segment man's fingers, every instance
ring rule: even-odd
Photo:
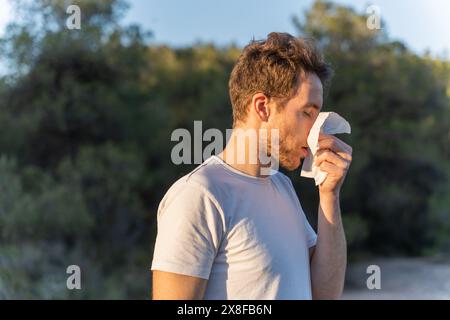
[[[351,153],[339,152],[337,152],[338,155],[350,162],[352,161],[352,157]]]
[[[319,136],[318,144],[320,149],[329,149],[337,153],[342,152],[352,154],[352,147],[347,144],[338,138],[334,136],[321,133]]]
[[[326,150],[319,150],[316,154],[315,165],[318,166],[324,161],[330,162],[331,163],[341,168],[346,169],[349,165],[349,160],[346,159],[338,154],[337,154],[330,150],[324,149]]]
[[[345,169],[337,166],[336,165],[325,160],[326,161],[321,162],[320,166],[319,167],[322,171],[326,172],[331,175],[339,178],[344,176],[345,174]]]

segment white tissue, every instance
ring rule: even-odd
[[[319,132],[327,134],[351,133],[351,128],[349,123],[345,119],[335,112],[320,112],[308,135],[307,141],[310,151],[309,155],[304,159],[301,172],[301,176],[315,179],[315,184],[316,186],[320,184],[325,180],[327,173],[322,171],[318,167],[314,165],[315,156],[318,149],[318,144]]]

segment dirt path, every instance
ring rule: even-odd
[[[450,258],[381,258],[367,261],[368,262],[354,264],[348,267],[346,286],[344,292],[343,299],[415,299],[450,299]],[[366,284],[367,278],[371,275],[366,273],[368,265],[379,265],[381,273],[381,290],[375,289],[369,290]]]

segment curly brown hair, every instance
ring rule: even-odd
[[[287,33],[271,32],[265,40],[253,40],[243,50],[232,70],[229,82],[229,92],[233,110],[233,128],[239,122],[245,120],[248,111],[247,107],[255,93],[262,92],[270,98],[278,99],[278,107],[282,107],[295,93],[304,75],[308,73],[315,73],[320,79],[324,87],[328,85],[334,72],[329,65],[325,62],[322,54],[317,48],[312,39],[295,37]]]

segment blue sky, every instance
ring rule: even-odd
[[[225,45],[234,42],[240,45],[245,45],[252,37],[261,38],[273,31],[296,32],[290,19],[294,15],[299,15],[312,4],[313,0],[280,0],[276,1],[258,0],[158,0],[128,0],[131,6],[125,18],[123,23],[139,23],[146,29],[153,31],[154,35],[153,41],[157,43],[164,43],[174,46],[182,46],[189,45],[197,41],[207,42],[211,41],[219,45]],[[381,10],[381,15],[386,23],[389,36],[403,41],[411,48],[418,53],[423,53],[427,48],[434,54],[441,54],[446,50],[450,55],[450,0],[417,0],[399,1],[377,0],[373,1],[357,0],[337,0],[336,2],[352,6],[359,12],[364,12],[368,5],[377,4]],[[0,0],[0,35],[6,23],[12,17],[8,4],[8,0]]]
[[[309,8],[314,0],[280,0],[276,1],[256,0],[229,0],[225,1],[197,0],[184,1],[178,0],[130,0],[131,7],[125,20],[127,22],[137,22],[154,32],[154,41],[160,43],[166,43],[177,46],[191,44],[197,40],[208,41],[213,41],[218,44],[228,44],[233,41],[240,45],[246,44],[252,37],[261,38],[273,31],[279,31],[296,32],[290,19],[294,15],[301,15],[305,9]],[[370,3],[380,6],[382,19],[386,22],[388,34],[392,37],[403,41],[416,52],[421,53],[428,48],[433,54],[440,54],[445,50],[450,51],[450,0],[410,0],[406,1],[394,0],[377,0],[373,1],[355,0],[337,0],[338,3],[352,6],[359,12],[364,12]]]

